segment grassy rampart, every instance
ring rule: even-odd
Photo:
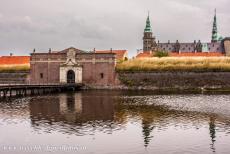
[[[152,58],[134,59],[122,62],[123,63],[118,63],[116,67],[116,70],[121,72],[124,71],[132,71],[136,72],[141,71],[141,72],[146,71],[160,71],[158,72],[167,71],[195,71],[202,72],[200,71],[211,72],[216,72],[218,71],[223,72],[230,71],[230,57],[164,57],[160,58],[154,57]]]

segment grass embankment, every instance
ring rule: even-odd
[[[30,65],[28,64],[21,64],[19,65],[0,65],[0,73],[7,73],[22,72],[29,71],[30,69]]]
[[[227,72],[225,71],[230,71],[230,57],[167,57],[159,58],[155,57],[153,58],[133,59],[134,60],[125,61],[121,63],[117,63],[116,70],[120,72],[125,71],[129,71],[133,72],[138,71],[189,71],[196,71],[194,72],[210,71],[215,72],[222,71]]]

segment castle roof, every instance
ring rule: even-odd
[[[144,32],[152,32],[151,23],[150,24],[149,13],[146,21],[146,26],[144,30]]]

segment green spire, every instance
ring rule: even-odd
[[[213,24],[212,35],[212,42],[217,42],[218,40],[218,36],[217,23],[216,10],[215,8],[214,22],[213,20]]]
[[[150,21],[149,16],[149,12],[148,15],[146,22],[146,26],[144,30],[144,32],[152,32],[151,24]]]

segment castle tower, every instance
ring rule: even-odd
[[[216,12],[216,8],[215,11],[215,12],[213,24],[212,34],[212,38],[211,42],[214,42],[212,43],[217,42],[218,42],[219,39],[218,36],[217,21]]]
[[[144,30],[143,45],[143,50],[144,52],[149,51],[155,51],[157,49],[157,45],[155,39],[155,38],[152,34],[152,30],[150,21],[149,17],[149,13],[146,21],[146,26]]]

